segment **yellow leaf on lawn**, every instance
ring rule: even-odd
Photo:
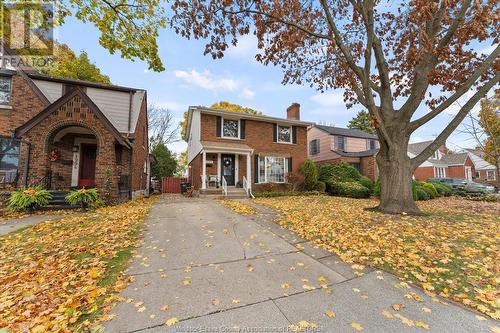
[[[392,319],[394,317],[389,311],[385,310],[382,311],[383,316],[389,319]]]
[[[335,315],[336,315],[334,311],[330,309],[328,309],[325,313],[325,315],[331,318],[335,317]]]
[[[100,273],[98,269],[96,268],[91,268],[89,272],[89,276],[93,279],[97,279],[100,275]]]
[[[169,319],[164,323],[168,326],[172,326],[176,324],[177,322],[178,324],[178,319],[175,317]]]
[[[358,323],[354,322],[352,324],[351,322],[351,327],[356,330],[358,331],[362,331],[364,329],[362,325]]]

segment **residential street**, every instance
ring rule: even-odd
[[[390,274],[367,269],[355,271],[336,256],[314,246],[272,222],[276,214],[267,208],[260,208],[257,215],[239,215],[211,199],[164,196],[155,203],[145,223],[144,242],[138,250],[127,273],[134,277],[134,281],[122,294],[125,301],[117,305],[111,312],[117,315],[105,325],[105,332],[236,332],[240,331],[281,332],[300,327],[321,332],[351,332],[357,330],[369,332],[488,332],[496,323],[462,307],[439,298],[431,298],[417,288],[406,285]],[[166,322],[174,322],[178,320],[176,324],[167,327]]]

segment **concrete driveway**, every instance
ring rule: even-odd
[[[238,215],[211,199],[165,196],[155,204],[146,220],[143,244],[138,250],[128,271],[135,281],[121,294],[126,299],[111,312],[117,315],[105,325],[105,332],[286,332],[301,327],[310,332],[351,332],[362,329],[367,332],[492,332],[499,323],[484,318],[469,310],[444,300],[427,296],[420,289],[402,284],[392,275],[367,269],[355,271],[336,256],[314,246],[272,222],[276,215],[267,208],[259,208],[259,214],[247,216]],[[173,326],[166,325],[166,321],[175,322],[174,317],[179,321]]]

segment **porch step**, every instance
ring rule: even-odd
[[[49,191],[52,196],[51,200],[50,200],[48,205],[39,209],[43,210],[47,210],[66,209],[71,209],[78,208],[80,207],[70,205],[70,204],[66,202],[65,197],[69,192],[70,191]]]
[[[228,190],[226,198],[232,199],[236,199],[247,198],[247,195],[244,189],[242,188],[228,188]]]

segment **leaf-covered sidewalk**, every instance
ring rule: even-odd
[[[500,205],[496,203],[473,202],[455,198],[443,198],[421,203],[422,209],[431,215],[422,217],[406,216],[393,216],[362,210],[377,205],[375,200],[359,200],[335,197],[323,196],[319,197],[305,197],[256,199],[258,203],[269,206],[281,212],[280,224],[296,232],[302,237],[312,240],[338,255],[347,262],[366,264],[386,270],[421,286],[430,294],[437,294],[465,304],[496,319],[500,319],[499,258],[500,234]]]
[[[154,199],[141,199],[124,204],[104,208],[78,216],[43,222],[32,227],[0,237],[0,328],[6,327],[13,331],[45,332],[50,331],[66,332],[85,329],[92,321],[106,319],[106,312],[116,297],[114,293],[123,289],[127,283],[120,273],[126,265],[133,249],[136,245],[143,221]]]

